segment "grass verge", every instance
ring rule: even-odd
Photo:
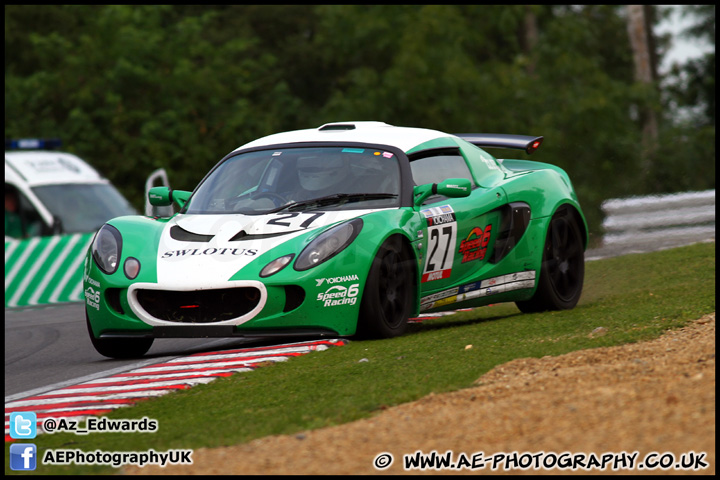
[[[156,433],[95,434],[80,436],[68,434],[41,435],[34,439],[41,459],[47,449],[77,449],[85,452],[102,451],[159,451],[233,445],[268,435],[287,434],[343,423],[370,416],[386,407],[415,400],[432,392],[441,393],[470,387],[480,376],[496,366],[516,358],[558,355],[581,349],[615,345],[652,339],[669,329],[676,328],[715,310],[715,243],[709,243],[646,254],[631,255],[587,263],[584,292],[578,307],[569,311],[524,315],[512,304],[493,305],[413,325],[410,333],[397,339],[356,342],[295,358],[287,362],[265,366],[249,373],[241,373],[184,391],[179,391],[113,412],[109,418],[152,418],[158,421],[160,429]],[[35,474],[104,474],[117,472],[115,468],[82,465],[52,466],[39,463]],[[599,327],[603,328],[603,335],[589,335]],[[6,474],[13,473],[6,454]]]

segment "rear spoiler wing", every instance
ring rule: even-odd
[[[467,134],[454,134],[458,137],[481,148],[501,148],[520,149],[525,151],[526,153],[531,154],[540,147],[543,141],[544,137],[541,136],[537,137],[521,135],[499,134],[465,133]]]

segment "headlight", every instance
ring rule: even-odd
[[[312,268],[326,261],[342,251],[355,239],[362,229],[363,223],[361,219],[358,218],[334,227],[326,231],[313,240],[300,254],[294,266],[295,270],[302,271]]]
[[[117,270],[121,253],[122,243],[122,238],[118,230],[110,225],[106,224],[98,231],[92,245],[92,255],[95,262],[102,271],[107,274],[112,274]]]

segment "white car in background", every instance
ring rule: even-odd
[[[123,195],[106,179],[87,163],[75,155],[53,150],[61,145],[59,140],[26,139],[22,140],[6,140],[5,173],[6,217],[11,214],[8,210],[15,207],[14,213],[20,217],[21,232],[15,233],[8,231],[6,218],[6,238],[24,238],[50,235],[94,232],[108,220],[120,216],[138,214]]]

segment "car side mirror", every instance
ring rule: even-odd
[[[161,207],[172,205],[173,202],[179,206],[179,208],[183,208],[193,192],[178,190],[173,190],[165,185],[151,188],[148,192],[148,198],[151,205]]]
[[[472,189],[472,185],[470,179],[460,178],[450,178],[439,183],[427,184],[414,187],[414,204],[418,206],[422,205],[425,200],[432,195],[440,195],[452,198],[457,198],[466,197],[470,195]]]

